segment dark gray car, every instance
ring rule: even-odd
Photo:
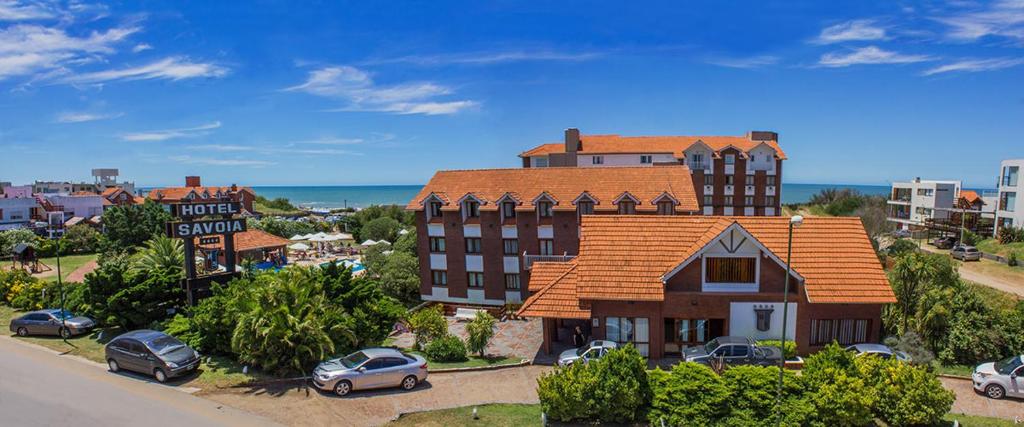
[[[194,350],[175,338],[161,332],[150,330],[137,330],[120,335],[108,343],[105,348],[105,355],[110,371],[117,372],[123,369],[153,376],[160,382],[165,382],[170,378],[181,376],[190,373],[197,369],[200,363],[199,354]]]
[[[87,317],[73,315],[70,311],[57,309],[49,309],[30,312],[10,321],[10,330],[20,336],[39,335],[58,335],[65,338],[88,332],[95,326],[95,322]]]
[[[712,364],[716,359],[727,365],[755,365],[768,366],[777,365],[782,358],[783,354],[781,349],[777,347],[762,347],[755,344],[749,338],[737,336],[722,336],[714,339],[704,344],[684,349],[683,354],[685,361],[706,364]]]

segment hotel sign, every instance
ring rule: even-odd
[[[197,290],[208,289],[210,283],[215,279],[225,282],[235,275],[236,264],[233,234],[246,231],[246,219],[234,217],[242,211],[241,203],[229,201],[171,204],[171,215],[180,220],[168,222],[166,226],[167,236],[183,239],[185,258],[185,277],[184,284],[190,305],[194,304]],[[215,244],[220,241],[224,242],[223,252],[225,273],[214,272],[199,276],[195,263],[197,238],[201,245]]]
[[[169,223],[169,233],[170,237],[179,238],[191,238],[212,235],[223,235],[246,231],[246,219],[238,218],[240,219],[224,219],[175,222]]]
[[[209,202],[205,203],[193,203],[171,204],[171,212],[174,217],[183,218],[188,218],[217,215],[228,216],[241,213],[241,204],[238,202]]]

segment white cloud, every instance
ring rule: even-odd
[[[532,61],[565,62],[575,62],[591,60],[603,56],[603,53],[591,52],[568,53],[545,50],[517,50],[513,51],[487,52],[475,52],[429,55],[412,55],[394,58],[390,58],[367,61],[363,64],[379,64],[408,63],[425,66],[458,65],[487,65],[503,63]]]
[[[113,28],[103,32],[95,31],[84,37],[77,37],[69,35],[62,29],[20,24],[0,29],[0,79],[15,76],[59,72],[66,67],[94,61],[98,58],[115,52],[114,46],[140,30],[138,27]]]
[[[915,63],[934,60],[935,58],[924,55],[913,55],[901,54],[897,52],[884,50],[875,46],[868,46],[845,52],[833,52],[822,55],[819,61],[819,66],[830,67],[845,67],[853,65],[866,64],[898,64]]]
[[[192,164],[218,166],[237,166],[260,167],[274,165],[274,162],[260,160],[246,159],[221,159],[215,158],[193,157],[188,155],[170,156],[170,160],[186,164]]]
[[[132,52],[135,53],[139,53],[144,51],[154,49],[152,48],[154,47],[149,44],[145,43],[140,43],[138,44],[132,48]]]
[[[472,100],[441,101],[434,98],[452,94],[453,89],[431,82],[416,82],[385,86],[377,85],[367,72],[351,66],[333,66],[311,71],[305,83],[284,89],[287,91],[294,91],[343,100],[349,104],[330,111],[368,111],[387,112],[399,114],[421,114],[430,115],[453,114],[478,104]]]
[[[1001,0],[981,8],[975,9],[951,16],[934,18],[938,22],[944,23],[950,27],[949,32],[945,35],[950,39],[962,41],[974,41],[986,36],[999,36],[1024,41],[1024,1],[1018,0]]]
[[[79,112],[65,112],[58,114],[55,121],[59,123],[77,123],[111,119],[123,116],[123,113],[109,113],[103,114],[99,113]]]
[[[705,62],[710,64],[724,67],[745,69],[758,68],[777,64],[779,61],[779,57],[768,55],[760,55],[743,58],[737,58],[715,57],[706,59]]]
[[[100,83],[117,80],[135,80],[166,79],[175,81],[184,79],[208,77],[221,77],[226,76],[229,70],[222,66],[211,63],[195,62],[185,57],[169,57],[148,64],[133,67],[92,72],[67,76],[61,80],[66,83],[81,84]]]
[[[0,0],[0,21],[19,21],[45,19],[56,17],[54,13],[38,4],[33,4],[25,3],[14,0]]]
[[[125,141],[142,142],[162,141],[171,139],[196,137],[205,135],[209,133],[208,131],[221,127],[221,122],[216,121],[206,124],[189,128],[171,129],[122,134],[121,139]]]
[[[967,59],[939,66],[926,70],[922,74],[927,76],[937,74],[951,72],[977,72],[997,70],[1013,67],[1024,64],[1024,58],[992,58],[990,59]]]
[[[849,21],[824,28],[819,35],[813,42],[817,44],[828,44],[851,41],[858,41],[881,40],[886,38],[886,29],[878,25],[872,20],[861,19]]]
[[[328,137],[317,138],[317,139],[297,141],[293,142],[296,144],[330,145],[350,145],[363,143],[365,140],[358,138],[350,138]]]
[[[226,152],[253,152],[268,155],[338,155],[359,155],[359,153],[330,148],[305,149],[301,148],[295,148],[293,143],[285,147],[258,146],[221,144],[207,144],[203,145],[192,145],[187,148],[195,150]]]

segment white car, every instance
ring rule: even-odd
[[[854,352],[856,356],[873,355],[885,359],[889,359],[894,358],[899,361],[904,362],[910,362],[911,360],[910,356],[901,351],[895,350],[887,346],[881,344],[863,343],[849,346],[845,350]]]
[[[617,343],[612,341],[604,340],[594,340],[577,349],[570,349],[565,351],[560,354],[557,362],[559,366],[567,366],[577,361],[586,363],[592,360],[598,359],[603,356],[609,351],[617,348]]]
[[[1020,398],[1024,398],[1024,355],[1019,355],[995,362],[984,363],[977,366],[972,374],[972,380],[975,391],[982,393],[993,399],[1001,399],[1007,396]]]

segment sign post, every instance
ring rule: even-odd
[[[185,203],[171,205],[171,214],[178,220],[166,223],[168,237],[184,239],[185,269],[186,277],[184,282],[189,306],[194,305],[197,285],[208,284],[214,279],[225,278],[229,279],[235,275],[236,265],[233,234],[246,231],[246,222],[244,218],[235,218],[235,215],[241,212],[241,206],[239,202],[217,202]],[[195,264],[196,248],[195,243],[198,238],[200,245],[223,242],[226,273],[199,275]]]

